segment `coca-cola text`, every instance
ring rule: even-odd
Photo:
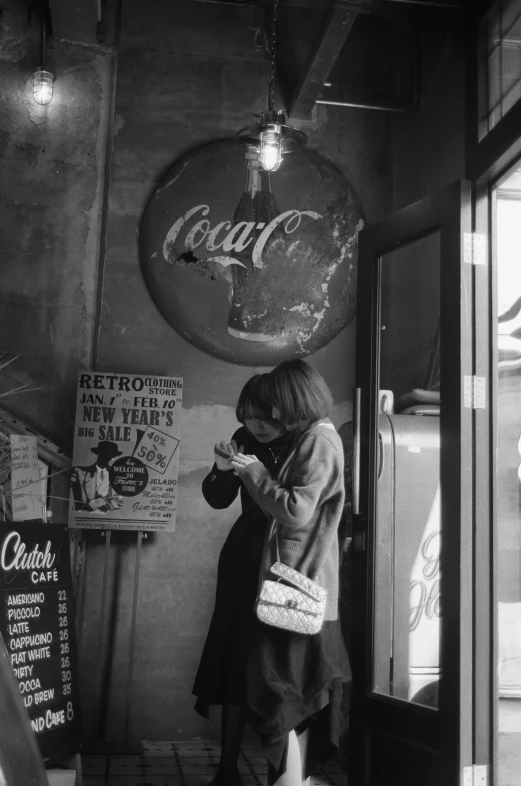
[[[207,252],[221,251],[227,256],[219,255],[206,257],[222,264],[236,264],[244,266],[241,261],[230,255],[232,252],[241,253],[250,246],[253,265],[257,268],[263,268],[262,253],[271,235],[279,225],[283,225],[285,232],[289,235],[298,229],[304,215],[316,221],[323,217],[314,211],[289,210],[278,215],[267,224],[263,222],[240,221],[234,225],[229,221],[222,221],[211,227],[210,221],[205,218],[198,220],[188,231],[184,244],[186,249],[191,251],[204,244]],[[210,211],[209,205],[198,205],[190,209],[173,224],[167,233],[163,246],[163,254],[166,260],[170,262],[170,252],[181,231],[196,214],[207,216]]]

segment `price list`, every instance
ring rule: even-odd
[[[18,680],[21,693],[44,758],[73,754],[79,750],[80,724],[77,682],[77,660],[74,624],[74,608],[70,567],[68,531],[65,525],[49,525],[32,522],[8,525],[0,537],[0,576],[1,598],[0,630],[9,653],[14,673]]]

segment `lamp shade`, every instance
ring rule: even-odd
[[[35,102],[41,105],[47,104],[52,100],[53,94],[54,73],[51,71],[41,67],[35,71],[33,77],[33,97]]]
[[[260,162],[264,169],[270,171],[276,171],[279,167],[284,156],[301,148],[307,143],[307,137],[305,133],[287,124],[283,112],[276,112],[271,110],[261,114],[258,122],[251,126],[241,129],[235,136],[235,141],[243,144],[248,147],[257,149]]]
[[[260,134],[260,150],[259,159],[263,168],[268,171],[276,171],[279,167],[282,159],[281,142],[281,135],[280,126],[274,125],[269,125]]]

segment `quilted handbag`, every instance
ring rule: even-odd
[[[259,620],[269,625],[302,634],[316,634],[321,630],[325,610],[327,595],[327,590],[314,581],[292,568],[280,562],[277,533],[275,531],[277,551],[277,561],[271,567],[271,573],[277,576],[277,580],[264,579],[256,605],[256,613]]]

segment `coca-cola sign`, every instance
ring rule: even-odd
[[[306,355],[329,342],[355,315],[357,235],[363,224],[359,205],[347,180],[335,166],[312,151],[304,150],[287,156],[281,169],[271,176],[230,139],[199,148],[176,164],[153,194],[144,214],[140,231],[140,252],[143,274],[153,300],[163,316],[178,333],[198,347],[224,359],[247,365],[270,365],[296,355]]]

